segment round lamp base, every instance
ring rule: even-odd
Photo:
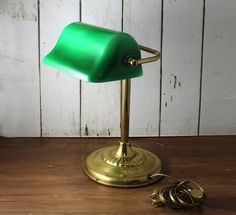
[[[105,147],[91,153],[87,158],[84,164],[84,171],[87,176],[98,183],[109,186],[116,187],[124,187],[124,188],[145,186],[155,182],[160,178],[157,177],[151,178],[150,175],[157,173],[161,173],[162,169],[161,161],[157,156],[150,152],[146,150],[132,146],[133,156],[117,156],[117,147]]]

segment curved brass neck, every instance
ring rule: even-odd
[[[161,55],[159,51],[152,49],[151,48],[140,45],[139,44],[140,49],[146,52],[153,54],[153,56],[140,59],[136,59],[132,57],[133,56],[127,58],[126,62],[128,66],[132,67],[142,64],[151,62],[159,60]]]

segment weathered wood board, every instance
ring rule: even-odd
[[[162,68],[162,90],[161,121],[161,136],[190,135],[197,135],[198,131],[199,104],[200,88],[201,60],[202,34],[203,4],[203,0],[184,0],[180,1],[171,0],[167,1],[164,1],[163,14],[163,29]]]
[[[162,60],[144,65],[144,76],[132,80],[130,136],[155,136],[229,134],[236,134],[236,74],[236,54],[236,1],[232,0],[221,1],[217,0],[145,0],[69,0],[0,0],[0,136],[42,136],[46,137],[85,136],[120,136],[120,81],[101,84],[94,84],[80,81],[41,63],[44,56],[53,48],[65,26],[71,22],[78,21],[116,30],[128,32],[141,44],[162,51]],[[149,56],[142,52],[142,57]]]
[[[120,81],[115,82],[101,83],[98,84],[82,82],[81,93],[81,124],[82,136],[118,136],[120,133]],[[122,10],[122,0],[102,0],[98,1],[88,0],[83,0],[81,9],[82,13],[82,22],[99,26],[109,28],[116,30],[121,30]]]
[[[204,49],[203,56],[202,88],[201,114],[200,123],[200,135],[217,134],[236,134],[236,56],[236,2],[232,0],[223,1],[217,0],[207,0],[206,5]]]
[[[0,136],[36,136],[36,137],[40,136],[40,120],[39,77],[38,54],[38,16],[37,14],[38,8],[36,0],[26,1],[28,0],[22,0],[18,1],[14,0],[9,1],[1,0],[0,3]]]
[[[80,136],[80,81],[41,63],[41,94],[42,104],[41,108],[42,112],[42,136],[46,137],[49,136]],[[43,57],[53,48],[65,26],[72,22],[79,21],[80,13],[80,4],[78,0],[73,0],[69,1],[65,0],[53,0],[49,1],[45,0],[41,0],[40,5],[40,61],[42,61]]]
[[[130,128],[130,134],[133,136],[153,136],[159,135],[159,116],[160,94],[160,61],[143,65],[144,76],[140,78],[132,79],[131,101]],[[151,0],[147,2],[140,0],[124,0],[124,15],[123,19],[124,31],[129,33],[134,36],[138,43],[152,48],[160,51],[161,43],[161,18],[162,0]],[[142,53],[143,56],[146,56],[145,53]]]

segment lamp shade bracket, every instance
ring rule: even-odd
[[[153,54],[154,56],[144,58],[140,59],[135,59],[134,57],[130,56],[127,58],[126,62],[128,66],[132,67],[146,63],[147,63],[159,60],[161,55],[159,51],[155,50],[145,46],[141,45],[139,45],[140,49],[141,50],[142,50],[149,53]]]

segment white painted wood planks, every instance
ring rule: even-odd
[[[236,79],[235,70],[236,28],[235,24],[236,4],[233,0],[222,1],[218,0],[151,0],[147,1],[139,0],[103,0],[99,1],[85,0],[75,0],[69,1],[63,0],[41,1],[33,0],[5,0],[0,2],[0,136],[85,136],[120,136],[120,81],[101,84],[96,84],[81,82],[45,65],[39,64],[44,56],[53,48],[64,27],[71,22],[78,21],[81,15],[83,22],[117,30],[123,30],[134,36],[138,43],[160,50],[162,49],[162,66],[160,61],[144,65],[144,77],[132,79],[131,113],[130,132],[132,136],[147,136],[198,135],[198,128],[201,135],[216,134],[236,134],[236,89],[235,85]],[[205,24],[203,27],[203,5],[205,1]]]
[[[204,44],[203,61],[202,84],[202,92],[200,128],[200,135],[226,134],[236,134],[236,2],[232,0],[223,1],[219,0],[206,0],[205,23],[205,33]]]
[[[31,136],[40,137],[40,101],[39,97],[40,93],[39,88],[39,77],[38,54],[38,16],[37,14],[38,8],[36,0],[19,0],[21,1],[12,0],[10,1],[1,1],[0,4],[0,136],[14,137]]]
[[[132,87],[131,96],[130,132],[131,136],[155,136],[159,135],[159,118],[160,96],[160,61],[150,63],[143,65],[144,76],[134,79],[132,79],[131,84]],[[124,0],[124,15],[123,19],[124,31],[131,34],[136,39],[138,43],[155,49],[160,50],[161,46],[161,16],[162,4],[161,0],[152,0],[148,1],[136,0]],[[146,56],[144,52],[142,56]]]
[[[120,81],[115,82],[101,83],[98,84],[82,82],[81,101],[81,126],[82,136],[119,136],[120,132]],[[102,0],[98,1],[88,0],[83,0],[81,9],[82,13],[82,22],[116,30],[121,30],[122,10],[122,0]]]
[[[80,136],[80,81],[50,67],[41,63],[41,94],[42,104],[41,108],[42,112],[42,136],[46,137],[51,136],[57,136],[61,137],[66,136]],[[78,0],[73,0],[69,1],[65,0],[53,0],[49,1],[45,0],[41,0],[40,3],[40,51],[40,61],[42,61],[43,57],[53,48],[65,26],[72,22],[79,21],[80,13],[80,4]]]
[[[162,95],[161,118],[161,136],[196,135],[198,134],[200,83],[201,65],[202,30],[203,10],[203,0],[182,0],[180,1],[171,0],[167,1],[164,1],[163,14],[163,29],[162,68]]]

